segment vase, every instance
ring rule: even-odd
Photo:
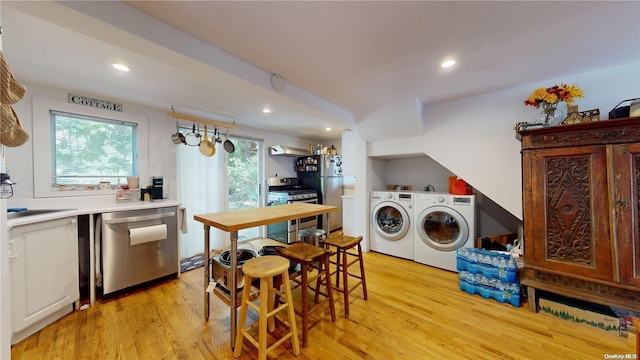
[[[550,103],[543,102],[541,105],[543,109],[540,115],[540,119],[542,123],[546,124],[549,126],[555,126],[561,124],[564,119],[564,114],[561,109],[558,108],[558,102],[554,103]]]

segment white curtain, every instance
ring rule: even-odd
[[[214,156],[206,157],[199,152],[199,148],[180,144],[177,151],[177,163],[178,197],[187,211],[188,229],[186,234],[180,233],[180,258],[186,258],[204,252],[204,224],[193,220],[194,215],[223,211],[227,210],[227,154],[220,145],[216,146],[217,150]],[[228,233],[212,227],[210,231],[210,249],[224,249],[230,247],[230,237]]]

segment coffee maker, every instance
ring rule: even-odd
[[[150,196],[152,201],[162,200],[163,198],[163,191],[164,181],[162,176],[153,176],[155,177],[151,177],[151,183]]]

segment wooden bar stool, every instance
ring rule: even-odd
[[[302,346],[306,348],[308,339],[308,314],[314,311],[327,302],[329,302],[331,321],[335,322],[335,309],[331,281],[331,275],[329,265],[329,253],[327,249],[302,242],[296,242],[287,247],[277,249],[279,254],[293,262],[300,264],[300,271],[292,274],[290,280],[297,284],[291,288],[294,290],[301,287],[301,298],[302,306],[301,310],[295,309],[295,313],[302,317]],[[310,308],[308,302],[308,291],[309,289],[315,292],[315,305]],[[320,292],[320,284],[326,285],[327,294]],[[314,269],[318,271],[309,278],[309,271]],[[317,282],[315,289],[309,285],[315,281]],[[325,296],[323,300],[319,302],[319,295]],[[276,300],[276,305],[278,304],[278,300]]]
[[[280,256],[262,256],[248,261],[243,265],[244,281],[244,286],[238,323],[242,328],[237,331],[235,344],[234,357],[239,357],[242,351],[243,337],[247,338],[258,350],[259,359],[266,360],[267,353],[291,337],[293,352],[296,356],[300,354],[300,349],[288,271],[290,264],[288,260]],[[275,328],[274,316],[283,309],[287,309],[287,322],[283,321],[290,331],[272,345],[267,348],[267,331],[272,332]],[[259,307],[250,301],[251,283],[254,278],[260,278]],[[249,306],[260,312],[258,322],[244,328],[247,314],[247,310]],[[281,276],[284,287],[284,293],[273,287],[273,276]],[[286,300],[283,304],[274,309],[274,294]],[[257,323],[259,329],[257,341],[249,332]]]
[[[325,246],[336,247],[336,261],[328,261],[336,266],[336,270],[330,274],[336,274],[334,290],[343,294],[344,298],[344,306],[345,318],[349,318],[349,294],[359,286],[362,285],[363,295],[364,301],[368,298],[366,285],[366,281],[361,246],[362,236],[354,237],[341,234],[339,235],[333,235],[324,241]],[[349,267],[355,263],[359,263],[360,275],[349,273]],[[349,276],[359,280],[350,287],[348,282]],[[357,247],[357,252],[348,252],[355,247]],[[342,275],[342,288],[340,285],[340,275]]]

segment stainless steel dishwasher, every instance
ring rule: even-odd
[[[177,207],[158,208],[107,213],[102,213],[102,250],[103,295],[130,287],[173,274],[179,273],[177,214]]]

